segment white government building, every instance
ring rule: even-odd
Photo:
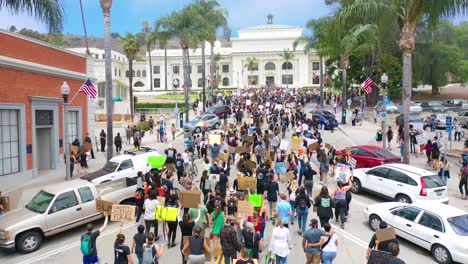
[[[214,53],[221,55],[217,71],[219,77],[219,89],[231,88],[275,86],[302,88],[307,87],[316,87],[320,86],[319,77],[319,56],[313,51],[305,54],[304,45],[299,45],[294,51],[293,43],[296,39],[304,34],[303,28],[295,26],[273,24],[272,17],[268,17],[268,23],[238,30],[238,37],[227,41],[215,41]],[[148,61],[134,61],[133,84],[135,93],[138,97],[138,91],[150,91],[150,70],[153,72],[153,91],[162,92],[166,90],[166,78],[167,80],[167,92],[173,92],[172,81],[176,78],[183,82],[182,49],[167,49],[167,72],[165,72],[164,49],[155,49],[151,51],[152,65],[151,70]],[[113,98],[117,100],[114,108],[116,114],[129,114],[128,93],[128,63],[124,54],[112,51]],[[96,115],[105,114],[105,99],[104,49],[90,48],[92,55],[92,60],[88,60],[88,72],[91,77],[96,79],[95,84],[98,89],[98,99],[96,103]],[[201,91],[202,85],[201,48],[189,50],[190,54],[192,91]],[[208,79],[209,74],[211,49],[208,42],[205,46],[206,64],[206,75]],[[256,57],[259,66],[251,69],[246,67],[246,61],[248,57]],[[280,56],[287,49],[294,52],[295,56],[291,61],[287,62]],[[85,53],[86,48],[72,48],[73,51]]]

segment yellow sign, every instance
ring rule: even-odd
[[[208,136],[209,144],[214,145],[215,143],[219,145],[221,145],[221,135],[217,134],[212,134]]]

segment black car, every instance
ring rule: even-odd
[[[309,112],[311,113],[315,116],[317,116],[325,118],[328,122],[325,127],[327,130],[331,128],[330,125],[333,125],[334,128],[338,127],[338,123],[339,124],[334,114],[328,111],[324,110],[323,111],[317,110],[313,110]]]
[[[420,123],[424,124],[424,120],[419,114],[411,113],[409,116],[410,124]],[[404,116],[405,115],[401,114],[396,117],[396,126],[403,126],[404,124]]]

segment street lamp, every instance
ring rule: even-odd
[[[175,98],[175,121],[177,126],[178,115],[178,111],[179,111],[178,107],[178,103],[176,90],[179,86],[179,79],[177,78],[173,78],[173,83],[172,81],[173,87]]]
[[[71,180],[70,161],[70,156],[69,158],[70,152],[69,147],[67,126],[66,121],[67,120],[66,116],[68,103],[67,103],[70,90],[70,86],[68,85],[66,81],[65,80],[60,88],[64,101],[63,110],[63,138],[62,143],[64,147],[64,154],[66,166],[66,179],[64,180]]]
[[[386,137],[386,115],[385,117],[386,112],[386,86],[388,81],[388,77],[385,72],[381,77],[382,91],[382,101],[383,113],[385,113],[384,115],[381,115],[382,119],[382,145],[385,150],[387,146]]]

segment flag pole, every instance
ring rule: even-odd
[[[83,83],[71,99],[69,103],[70,104],[72,104],[73,101],[77,95],[80,91],[81,89],[84,85],[88,79],[87,80],[83,82]]]

